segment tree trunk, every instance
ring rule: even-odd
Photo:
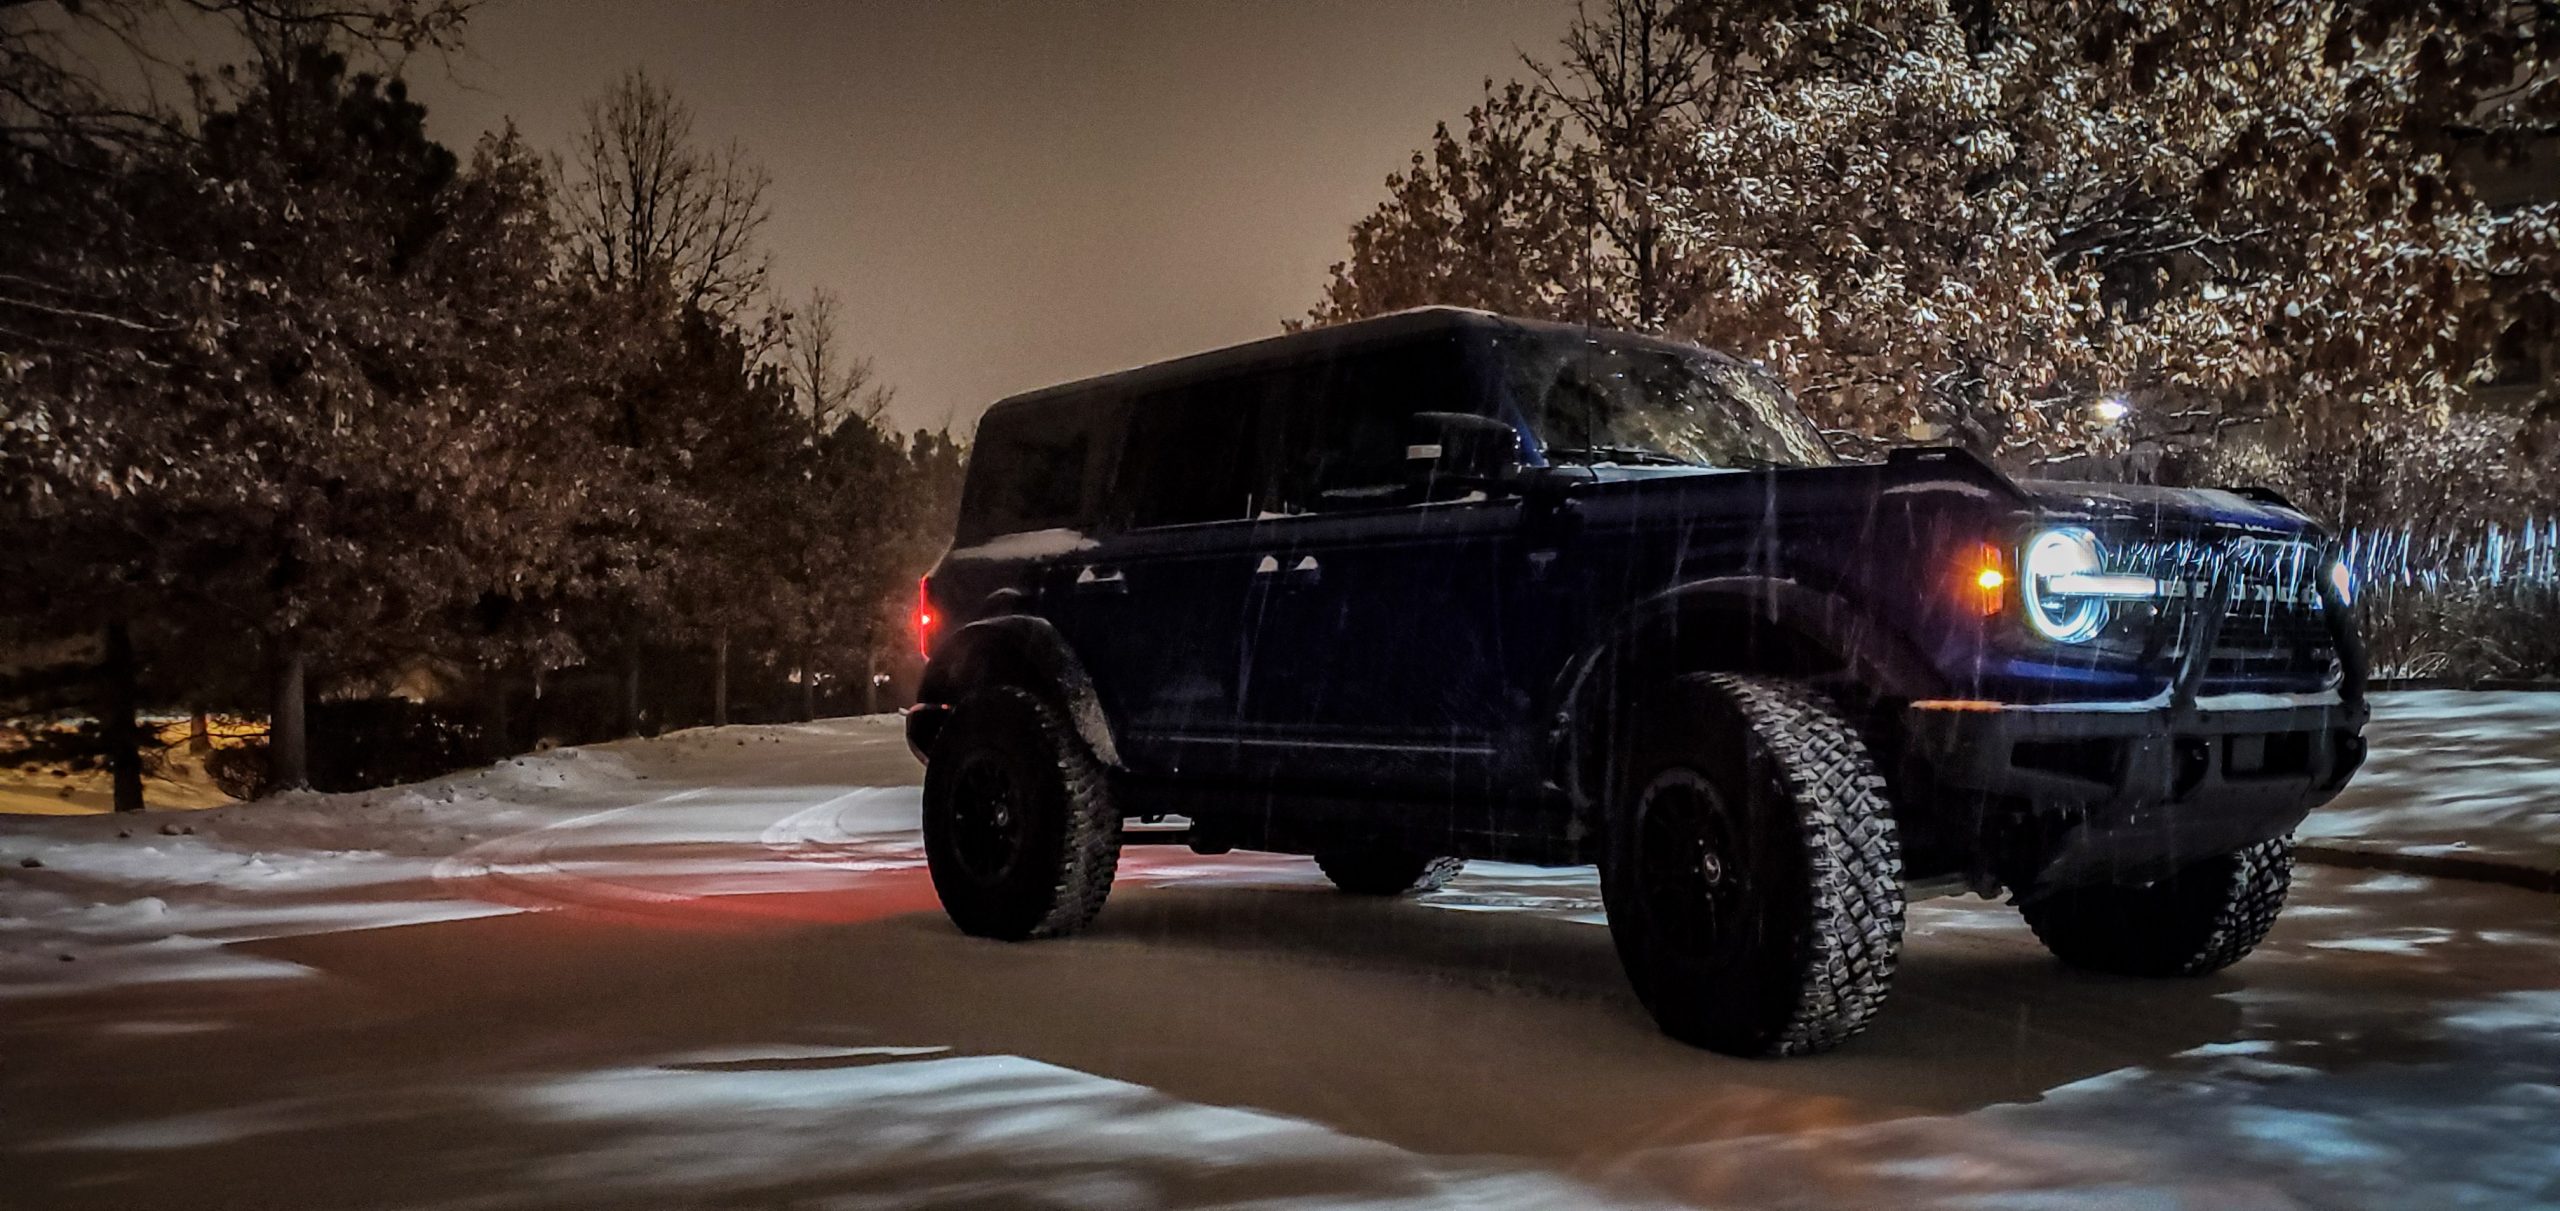
[[[729,721],[729,662],[730,648],[728,632],[725,627],[718,630],[715,639],[715,658],[713,681],[712,723],[716,726],[726,726]]]
[[[622,734],[626,737],[634,737],[640,734],[642,718],[641,691],[641,647],[639,639],[635,635],[626,639],[624,654],[624,670]]]
[[[201,755],[210,751],[209,714],[203,706],[195,706],[191,711],[188,746],[190,752]]]
[[[1656,257],[1655,249],[1658,237],[1650,221],[1641,221],[1637,233],[1636,266],[1637,278],[1638,330],[1647,333],[1655,332],[1659,308]]]
[[[306,658],[297,637],[287,634],[272,640],[268,752],[271,791],[306,789],[309,785],[306,715]]]
[[[531,669],[531,697],[528,710],[528,744],[531,749],[539,750],[544,742],[546,670],[538,658]]]
[[[108,624],[104,638],[105,703],[101,718],[112,778],[114,810],[121,812],[145,809],[135,659],[127,626],[119,620]]]
[[[863,713],[867,715],[879,713],[879,660],[878,639],[875,626],[866,623],[863,635],[864,667],[864,681],[862,693]]]
[[[800,686],[800,704],[798,715],[800,721],[807,722],[816,718],[816,698],[814,670],[809,663],[807,647],[803,645],[799,664]]]
[[[482,685],[482,715],[484,759],[492,763],[517,751],[512,744],[508,697],[509,689],[503,662],[485,668]]]

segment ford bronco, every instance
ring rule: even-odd
[[[962,931],[1010,940],[1069,934],[1100,910],[1125,843],[1306,853],[1345,892],[1384,896],[1440,887],[1469,859],[1597,867],[1610,932],[1637,996],[1669,1035],[1735,1055],[1795,1055],[1834,1047],[1872,1019],[1894,975],[1908,897],[1954,890],[2009,894],[2036,936],[2065,963],[2142,976],[2200,975],[2236,962],[2265,935],[2285,898],[2295,824],[2338,792],[2363,759],[2364,673],[2347,570],[2319,526],[2273,493],[2020,481],[1955,448],[1899,449],[1879,463],[1842,463],[1769,374],[1727,356],[1666,340],[1435,308],[1289,335],[1018,396],[994,405],[978,428],[953,547],[923,584],[915,621],[929,663],[905,726],[926,765],[923,831],[933,886]]]

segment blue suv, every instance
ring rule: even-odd
[[[2017,481],[1958,449],[1902,449],[1880,463],[1841,463],[1770,375],[1728,356],[1659,339],[1434,308],[1281,337],[1018,396],[994,405],[979,426],[953,547],[923,584],[916,622],[929,661],[907,736],[926,766],[924,836],[938,896],[964,932],[1010,940],[1072,933],[1098,912],[1127,843],[1308,853],[1344,891],[1383,896],[1439,887],[1468,859],[1598,867],[1611,933],[1637,994],[1668,1034],[1730,1054],[1794,1055],[1833,1047],[1869,1022],[1895,973],[1907,898],[1953,890],[2010,894],[2037,936],[2066,963],[2139,975],[2200,975],[2237,961],[2266,934],[2286,893],[2296,823],[2339,791],[2363,758],[2364,672],[2346,569],[2320,528],[2273,493]]]

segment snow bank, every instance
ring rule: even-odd
[[[0,816],[0,1001],[113,983],[282,976],[293,968],[224,948],[231,942],[439,921],[518,911],[524,903],[457,890],[447,864],[459,853],[581,817],[686,797],[750,803],[781,779],[795,795],[803,789],[776,757],[788,751],[794,769],[857,750],[884,764],[893,782],[912,774],[893,715],[806,724],[690,730],[654,739],[552,750],[405,786],[348,794],[297,793],[204,810],[69,816]],[[848,828],[913,831],[912,804],[896,822],[835,803],[853,816],[809,825],[813,837],[852,843]],[[883,852],[910,858],[892,841]]]

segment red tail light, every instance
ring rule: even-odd
[[[941,621],[930,595],[930,577],[919,579],[918,596],[913,618],[916,639],[920,653],[929,659]]]

